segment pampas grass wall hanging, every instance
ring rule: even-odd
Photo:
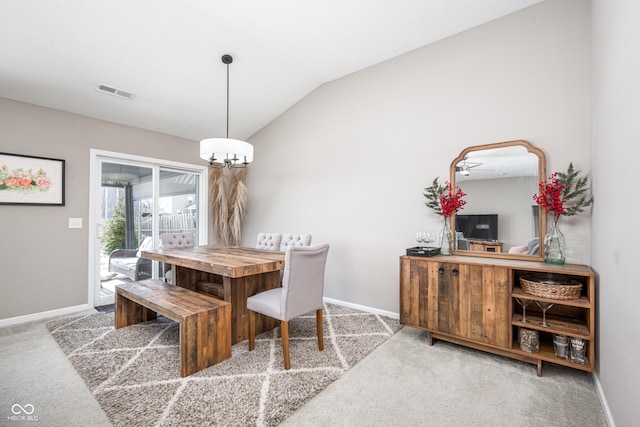
[[[210,167],[209,172],[209,198],[211,206],[211,210],[213,217],[213,232],[216,242],[220,244],[228,244],[229,229],[228,226],[228,215],[227,198],[224,171],[223,169]]]
[[[246,168],[237,169],[231,178],[229,212],[229,222],[230,242],[234,245],[240,245],[241,241],[241,228],[246,212],[246,208],[248,196],[248,191],[244,182],[246,175]]]
[[[230,244],[237,245],[241,244],[241,226],[246,214],[248,191],[245,183],[246,173],[246,169],[229,169],[230,178],[224,175],[227,169],[210,167],[209,172],[209,197],[213,219],[213,231],[214,237],[217,243],[226,245]],[[227,184],[228,179],[230,181],[228,186]]]

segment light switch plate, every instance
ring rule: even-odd
[[[83,227],[82,222],[82,218],[69,218],[68,223],[68,228],[81,228]]]

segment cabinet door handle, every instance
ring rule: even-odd
[[[439,270],[438,269],[440,275],[444,274],[444,270],[445,272],[444,268],[440,267]]]
[[[458,269],[453,269],[452,272],[453,275],[456,276],[457,276],[459,272]]]

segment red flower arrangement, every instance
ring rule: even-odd
[[[463,208],[466,203],[467,202],[461,198],[466,195],[460,188],[456,186],[455,193],[453,192],[453,188],[451,183],[447,182],[445,184],[446,192],[445,194],[441,194],[439,198],[440,200],[442,215],[446,217],[450,217],[454,211],[456,212]]]
[[[549,213],[553,214],[554,218],[551,230],[545,235],[544,244],[544,262],[555,264],[564,264],[565,258],[564,254],[565,240],[563,233],[558,229],[558,221],[561,216],[573,216],[580,213],[593,204],[593,196],[589,195],[590,191],[588,175],[581,176],[581,171],[575,169],[571,162],[566,173],[558,172],[552,174],[547,181],[539,183],[539,194],[533,195],[533,199]]]
[[[567,200],[563,198],[563,191],[565,186],[561,184],[557,177],[557,173],[553,173],[548,179],[549,182],[540,182],[539,184],[540,194],[533,195],[533,199],[537,202],[537,204],[545,208],[546,212],[554,214],[554,220],[557,220],[559,216],[565,213],[564,204]]]
[[[433,209],[436,214],[441,215],[446,219],[450,217],[455,212],[459,212],[467,202],[461,198],[467,195],[458,186],[454,189],[451,183],[446,181],[443,187],[438,182],[437,176],[430,187],[425,188],[424,196],[427,198],[428,202],[426,203],[427,207]]]
[[[425,188],[425,193],[423,193],[427,200],[426,206],[430,208],[437,214],[442,216],[444,220],[444,227],[441,236],[440,255],[451,255],[454,245],[453,238],[449,222],[449,219],[454,212],[459,212],[467,202],[461,198],[467,195],[458,187],[454,188],[450,182],[446,181],[444,185],[438,184],[438,177],[436,177],[430,187]]]
[[[581,176],[581,171],[575,169],[572,163],[570,163],[566,173],[558,172],[554,173],[548,178],[548,182],[539,182],[539,194],[533,195],[533,199],[549,213],[554,214],[554,220],[556,223],[560,216],[573,216],[580,213],[593,204],[593,196],[588,195],[590,191],[588,175]]]

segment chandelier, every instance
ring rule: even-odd
[[[229,65],[233,60],[232,56],[225,54],[221,59],[223,63],[227,65],[227,87],[226,110],[227,114],[226,119],[226,138],[207,138],[200,141],[200,157],[209,162],[210,166],[221,168],[242,168],[253,161],[253,147],[250,143],[243,141],[229,138]]]

